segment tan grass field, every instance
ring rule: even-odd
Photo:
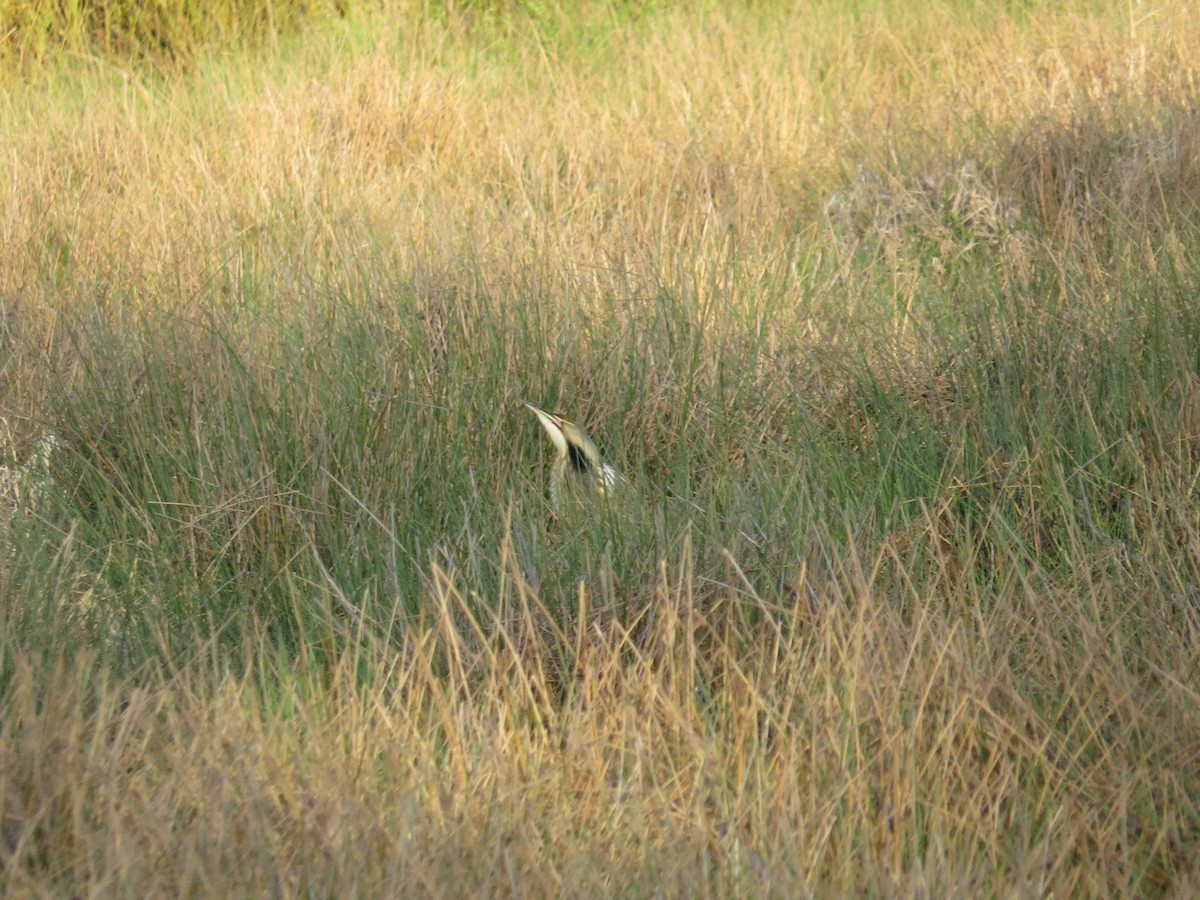
[[[293,28],[199,45],[177,58],[130,58],[127,44],[28,38],[38,4],[10,4],[0,119],[0,883],[5,896],[1109,896],[1192,896],[1200,887],[1200,23],[1189,3],[937,3],[395,4],[314,12]],[[628,499],[581,529],[547,519],[543,495],[549,447],[521,398],[577,415],[630,482]]]

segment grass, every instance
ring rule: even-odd
[[[1194,17],[1185,3],[1132,12],[1073,2],[1004,8],[946,0],[921,13],[901,4],[818,4],[802,12],[727,4],[453,4],[319,12],[270,34],[190,32],[176,53],[70,33],[8,58],[0,117],[0,292],[0,441],[0,883],[7,894],[601,894],[1191,894],[1197,883],[1200,618],[1200,220]],[[578,417],[632,490],[594,521],[554,523],[545,504],[551,449],[522,397]]]

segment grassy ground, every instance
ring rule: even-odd
[[[0,103],[0,502],[0,887],[6,895],[353,894],[626,895],[1191,895],[1200,885],[1200,113],[1200,27],[1189,5],[940,2],[929,4],[463,4],[313,11],[283,25],[183,29],[156,51],[137,28],[11,31]],[[579,418],[631,484],[618,505],[587,521],[552,521],[545,500],[551,449],[522,397]]]

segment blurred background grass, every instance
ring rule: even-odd
[[[1188,5],[986,4],[927,4],[284,4],[5,4],[0,142],[1,383],[0,669],[4,883],[8,892],[596,893],[620,878],[636,893],[960,892],[1188,893],[1198,832],[1200,349],[1196,23]],[[577,417],[632,486],[619,507],[586,523],[553,523],[544,497],[551,450],[522,397]]]

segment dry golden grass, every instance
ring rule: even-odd
[[[0,416],[0,889],[7,895],[740,895],[1190,895],[1200,889],[1200,593],[1200,395],[1187,302],[1198,275],[1200,22],[1189,4],[1050,4],[1018,12],[948,0],[924,6],[672,4],[359,9],[258,54],[224,53],[173,71],[76,58],[7,76],[0,98]],[[613,533],[555,533],[535,500],[541,437],[515,400],[565,400],[645,500]],[[13,500],[35,470],[53,501]]]
[[[701,612],[681,590],[689,573],[667,570],[642,634],[634,636],[618,622],[558,622],[548,631],[536,598],[517,587],[501,599],[493,619],[464,625],[465,605],[447,573],[431,574],[427,620],[386,650],[355,641],[319,684],[302,672],[275,667],[260,647],[249,664],[276,685],[265,699],[255,680],[220,677],[196,663],[165,683],[115,682],[90,674],[93,656],[58,663],[43,679],[18,665],[5,714],[4,835],[8,894],[84,886],[104,894],[471,892],[508,895],[673,894],[930,893],[1098,894],[1130,887],[1187,894],[1196,887],[1186,790],[1177,779],[1192,766],[1200,736],[1191,687],[1131,671],[1127,648],[1111,643],[1110,614],[1129,615],[1127,601],[1098,584],[1083,634],[1072,611],[1054,611],[1055,589],[1015,575],[995,610],[964,617],[935,607],[904,617],[879,588],[883,560],[867,560],[874,573],[849,571],[819,586],[801,579],[798,596],[821,590],[822,614],[770,608],[755,597],[733,592]],[[1044,698],[1028,680],[1029,657],[1062,689]],[[361,684],[362,665],[379,667],[369,688]]]
[[[848,16],[831,9],[757,12],[715,7],[577,27],[605,38],[597,51],[517,28],[481,47],[468,16],[329,28],[280,59],[216,62],[190,76],[146,76],[104,69],[63,80],[57,90],[10,90],[2,149],[13,176],[3,184],[4,288],[37,291],[77,271],[138,286],[148,300],[195,297],[224,269],[345,277],[345,261],[379,249],[406,265],[462,273],[461,255],[470,250],[477,277],[499,292],[523,278],[547,292],[581,297],[668,280],[681,249],[715,266],[732,231],[749,260],[764,266],[795,236],[822,252],[812,227],[841,184],[863,184],[862,167],[896,206],[924,175],[952,192],[961,154],[990,155],[1011,144],[1019,156],[985,160],[974,195],[991,204],[1020,203],[1051,232],[1087,226],[1085,204],[1111,200],[1129,217],[1153,212],[1178,179],[1194,179],[1195,125],[1182,111],[1194,100],[1196,23],[1182,2],[1133,18],[1124,8],[1107,14],[1041,12],[1026,19],[958,4]],[[1115,149],[1122,130],[1136,127],[1150,134]],[[911,172],[910,154],[918,166],[944,157],[943,171]]]

